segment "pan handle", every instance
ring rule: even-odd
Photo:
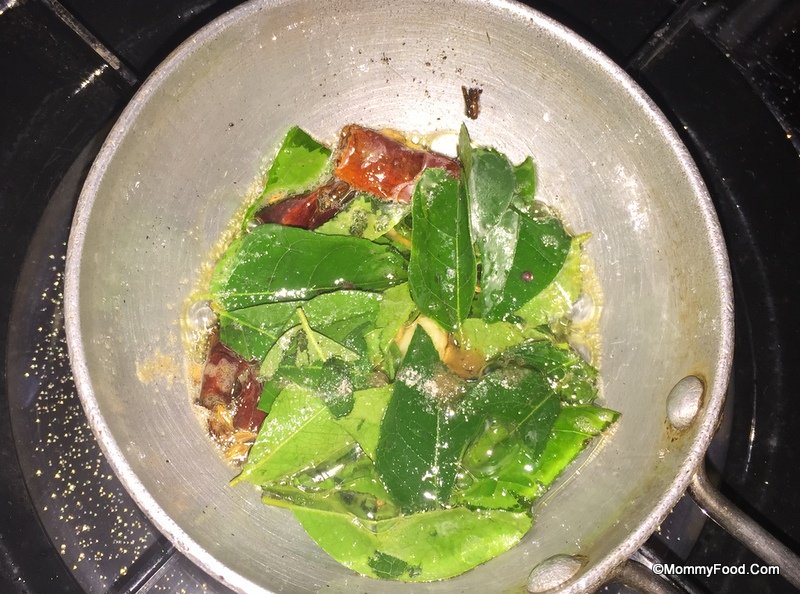
[[[689,488],[689,493],[703,512],[736,539],[767,563],[780,566],[780,575],[794,586],[800,589],[800,558],[757,523],[734,505],[711,484],[706,474],[705,465],[701,464],[693,476]]]
[[[685,594],[683,591],[677,588],[662,576],[658,576],[644,565],[633,559],[628,559],[620,568],[616,574],[609,583],[620,583],[642,594]]]

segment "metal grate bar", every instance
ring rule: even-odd
[[[139,78],[133,70],[122,62],[122,60],[107,47],[70,12],[57,0],[41,0],[55,15],[71,29],[94,51],[110,66],[111,66],[128,85],[132,87],[138,86],[139,82]]]

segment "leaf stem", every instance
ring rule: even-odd
[[[408,238],[404,236],[394,229],[391,229],[385,233],[385,236],[391,240],[409,249],[412,247],[412,242]]]
[[[307,336],[309,343],[320,360],[324,362],[326,357],[315,337],[314,333],[301,306],[296,309],[303,330]]]

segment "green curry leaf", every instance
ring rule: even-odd
[[[382,479],[393,497],[403,510],[411,512],[442,506],[448,501],[461,456],[481,421],[478,417],[467,417],[449,400],[454,396],[454,379],[440,362],[432,341],[421,327],[417,327],[394,385],[393,392],[384,415],[376,453],[376,464]]]
[[[393,228],[409,213],[410,207],[408,203],[378,200],[367,194],[360,194],[331,219],[316,229],[316,232],[334,235],[349,235],[371,240],[379,238]]]
[[[463,319],[467,317],[476,285],[476,264],[469,232],[469,219],[466,207],[466,197],[459,181],[440,169],[431,168],[424,171],[417,183],[412,200],[413,225],[411,254],[408,269],[410,290],[415,302],[422,312],[436,321],[448,331],[456,330]]]
[[[302,507],[346,514],[365,520],[379,520],[396,517],[399,513],[382,484],[372,461],[359,452],[356,447],[340,458],[329,460],[322,465],[262,486],[262,500],[266,503],[287,508]]]
[[[507,211],[513,197],[517,182],[514,169],[506,156],[493,149],[472,147],[467,128],[462,124],[459,137],[458,154],[462,164],[468,199],[470,224],[473,237],[478,241],[488,236]]]
[[[266,184],[262,193],[262,198],[268,198],[276,193],[285,192],[299,192],[310,188],[319,181],[326,170],[331,153],[330,149],[313,139],[307,132],[294,125],[286,134],[268,172]]]
[[[585,448],[588,441],[599,435],[618,419],[620,413],[615,411],[591,405],[582,406],[567,406],[563,407],[553,426],[552,437],[547,443],[530,478],[543,486],[549,486],[577,456]]]
[[[212,295],[221,308],[229,311],[261,304],[309,299],[319,294],[347,288],[371,291],[380,291],[406,280],[406,275],[403,257],[393,249],[363,239],[343,236],[330,236],[292,227],[264,223],[234,242],[216,265],[211,282]]]
[[[460,507],[431,511],[379,521],[356,520],[350,515],[310,509],[293,508],[294,513],[309,535],[334,559],[357,572],[372,577],[392,575],[394,579],[410,582],[422,582],[446,579],[460,574],[504,552],[514,546],[531,527],[532,521],[528,514],[497,510],[475,511]]]
[[[495,321],[505,319],[548,286],[562,267],[569,251],[570,238],[559,221],[553,217],[532,217],[517,211],[519,215],[519,233],[513,258],[501,293],[485,305],[483,316],[487,321]]]
[[[506,428],[498,422],[492,422],[484,433],[470,447],[464,455],[464,472],[454,495],[455,502],[480,508],[521,511],[529,508],[531,502],[543,492],[544,488],[534,477],[533,471],[537,463],[537,458],[523,442],[519,436],[509,436]]]
[[[571,404],[591,404],[597,397],[597,371],[567,345],[558,346],[547,340],[536,340],[523,343],[503,353],[498,359],[501,365],[514,367],[526,367],[535,371],[552,390],[561,401]]]
[[[306,389],[293,387],[283,390],[272,405],[271,413],[262,426],[240,474],[235,478],[234,482],[246,480],[259,486],[275,480],[319,465],[328,460],[341,457],[353,447],[354,441],[350,433],[337,423],[326,405]]]
[[[562,407],[552,426],[551,433],[544,447],[537,455],[518,437],[509,436],[502,424],[494,423],[470,446],[464,457],[464,474],[454,494],[454,501],[460,504],[489,509],[505,509],[514,511],[527,509],[585,448],[588,441],[599,435],[618,418],[619,413],[592,405]]]
[[[400,579],[405,575],[411,577],[415,577],[421,572],[421,568],[417,566],[411,566],[403,560],[397,557],[384,553],[381,551],[377,551],[374,555],[367,560],[368,564],[373,570],[376,576],[383,579]]]
[[[285,302],[266,304],[242,309],[229,312],[225,310],[219,311],[219,335],[220,341],[248,360],[262,360],[282,334],[287,330],[287,326],[295,316],[295,312],[299,302]],[[297,325],[297,321],[292,322]]]
[[[524,211],[533,206],[537,182],[536,171],[532,158],[529,156],[521,163],[514,167],[514,172],[516,185],[512,202],[517,208]]]
[[[375,461],[380,433],[380,428],[392,391],[392,385],[362,390],[354,392],[354,404],[352,410],[345,416],[338,419],[338,423],[348,431],[358,443],[366,455]]]
[[[392,351],[392,347],[400,329],[418,313],[417,308],[410,295],[408,283],[402,283],[385,291],[379,307],[374,328],[365,333],[367,348],[370,362],[374,365],[381,365],[390,377],[394,377],[395,367],[395,355]]]
[[[530,325],[514,324],[503,321],[494,322],[490,323],[478,318],[467,318],[462,325],[461,343],[465,349],[479,351],[487,361],[494,358],[502,352],[519,344],[529,339],[541,340],[547,337]]]
[[[246,359],[263,360],[280,336],[290,327],[300,323],[296,310],[301,305],[311,328],[340,343],[356,328],[375,321],[383,297],[381,293],[343,290],[332,293],[322,294],[308,301],[293,301],[278,303],[270,303],[229,311],[220,311],[220,340]]]
[[[322,181],[323,176],[329,169],[331,150],[315,140],[306,132],[295,125],[287,132],[269,169],[264,187],[258,199],[247,209],[242,226],[245,232],[254,215],[263,205],[265,201],[274,201],[286,196],[307,190]]]
[[[508,438],[518,438],[523,442],[534,457],[544,448],[554,421],[560,411],[561,405],[558,396],[549,386],[544,376],[532,370],[518,367],[506,367],[487,374],[465,397],[461,406],[471,414],[489,422],[499,422]]]
[[[534,327],[546,324],[553,325],[562,320],[569,314],[573,305],[580,295],[583,285],[583,273],[581,269],[581,246],[587,239],[589,235],[581,235],[572,239],[567,256],[561,269],[551,283],[543,290],[523,305],[516,313],[528,325]]]
[[[267,354],[261,367],[261,374],[266,380],[258,406],[267,412],[277,392],[287,387],[297,387],[309,390],[328,406],[332,414],[337,418],[350,412],[353,406],[353,396],[357,381],[354,372],[358,369],[353,364],[359,360],[359,354],[339,343],[310,329],[307,325],[302,323],[286,332]]]
[[[506,295],[505,290],[509,275],[513,267],[519,236],[521,221],[521,216],[517,211],[508,210],[500,218],[497,224],[488,230],[486,234],[478,239],[478,245],[481,256],[481,311],[486,319],[493,321],[499,319],[494,312],[501,304]]]

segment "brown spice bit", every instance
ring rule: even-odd
[[[237,464],[243,462],[246,458],[250,448],[253,444],[256,438],[257,433],[249,431],[236,431],[232,436],[230,440],[230,445],[224,450],[224,457],[229,461]]]
[[[222,444],[227,443],[235,430],[256,432],[267,414],[257,408],[262,387],[257,378],[253,364],[245,360],[221,342],[217,342],[210,350],[204,369],[199,399],[199,404],[211,411],[208,424],[210,433]]]
[[[234,352],[222,343],[218,342],[211,349],[208,355],[204,369],[200,392],[199,404],[209,409],[213,409],[218,404],[228,405],[234,395],[241,387],[238,383],[238,379],[248,366],[246,362]]]
[[[320,187],[308,192],[286,198],[279,202],[269,204],[257,212],[255,219],[261,223],[273,223],[307,229],[315,229],[329,220],[343,208],[355,195],[348,184],[339,180],[333,180]]]
[[[465,115],[472,120],[477,119],[480,113],[480,97],[484,89],[475,87],[469,88],[462,86],[462,92],[465,104]]]
[[[262,389],[261,383],[257,380],[253,371],[249,368],[247,377],[241,382],[242,390],[237,402],[237,407],[233,422],[234,427],[238,430],[257,431],[266,416],[264,412],[257,407]]]
[[[442,363],[454,374],[462,379],[474,379],[480,377],[486,363],[484,354],[476,349],[471,349],[457,343],[453,336],[440,327],[436,322],[425,316],[421,315],[412,323],[400,329],[394,339],[401,353],[406,354],[417,325],[421,326],[429,336],[437,352]]]
[[[479,378],[486,364],[484,354],[475,349],[468,349],[458,345],[450,335],[442,359],[446,366],[454,373],[458,376],[464,379],[474,379]]]
[[[208,425],[210,433],[221,442],[227,440],[234,431],[230,413],[227,407],[223,404],[217,404],[212,409],[208,418]]]
[[[143,383],[149,384],[163,379],[170,384],[179,376],[179,371],[178,364],[172,356],[159,352],[157,352],[145,361],[136,361],[136,370],[137,378]]]

